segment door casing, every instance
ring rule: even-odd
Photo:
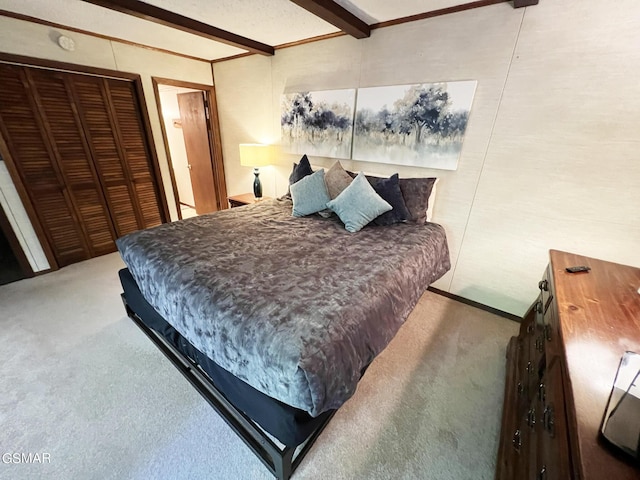
[[[228,208],[226,184],[220,133],[218,112],[215,91],[215,86],[157,77],[152,77],[152,80],[165,149],[168,160],[169,167],[175,200],[179,218],[182,218],[176,181],[167,138],[167,134],[164,123],[159,91],[158,84],[200,90],[204,92],[209,110],[209,115],[207,121],[209,122],[210,142],[210,150],[212,162],[212,166],[213,178],[215,183],[216,203],[217,210]]]

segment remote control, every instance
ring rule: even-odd
[[[568,267],[567,266],[566,271],[570,273],[587,272],[590,270],[590,267],[586,266],[574,266],[572,267]]]

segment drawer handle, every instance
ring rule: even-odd
[[[513,447],[514,445],[515,450],[519,452],[522,446],[522,439],[521,432],[518,428],[514,433],[512,441]]]
[[[546,324],[544,327],[544,335],[547,341],[551,342],[551,333],[552,329],[550,324]]]
[[[526,421],[529,427],[534,428],[536,423],[536,413],[535,408],[530,408],[527,413],[527,416]]]
[[[536,302],[536,309],[537,313],[543,313],[543,303],[540,299],[540,301]]]
[[[543,418],[544,428],[548,431],[551,436],[554,436],[554,414],[552,406],[546,406],[544,410]]]
[[[517,385],[517,392],[518,396],[522,396],[523,392],[524,392],[524,388],[521,382],[518,382]]]
[[[547,478],[547,470],[545,465],[543,465],[543,466],[538,474],[537,479],[540,480],[546,480]]]
[[[541,280],[538,285],[539,289],[542,291],[548,291],[548,281],[546,280]]]
[[[541,354],[544,350],[544,336],[541,336],[537,338],[535,344],[537,352],[538,350]]]
[[[538,399],[541,401],[539,402],[545,403],[546,397],[546,388],[544,383],[540,383],[538,389]]]
[[[534,370],[533,363],[532,365],[531,361],[528,361],[527,364],[526,370],[529,374],[533,374]]]

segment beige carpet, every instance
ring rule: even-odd
[[[13,480],[32,479],[265,479],[272,478],[250,451],[123,313],[117,271],[122,265],[117,253],[64,268],[60,271],[0,287],[0,478]],[[508,339],[518,331],[516,323],[428,292],[390,345],[369,368],[354,397],[341,408],[294,475],[292,479],[493,479],[504,382],[504,355]],[[49,453],[51,463],[37,464],[7,463],[6,453]]]

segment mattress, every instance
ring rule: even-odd
[[[292,218],[290,199],[267,201],[176,222],[133,233],[118,239],[117,244],[122,257],[146,301],[193,346],[226,371],[266,395],[315,417],[340,406],[353,395],[363,370],[389,343],[428,286],[451,268],[444,228],[434,223],[368,227],[354,234],[346,231],[339,219],[315,216]]]

